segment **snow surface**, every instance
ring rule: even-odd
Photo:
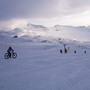
[[[1,42],[0,45],[0,90],[90,90],[90,44],[84,43],[76,43],[71,42],[67,43],[67,47],[69,46],[70,48],[68,53],[62,53],[62,54],[58,51],[61,49],[63,49],[63,44],[57,43],[45,43],[27,42],[23,42],[25,41],[18,43],[7,43]],[[18,56],[16,59],[7,59],[9,60],[4,59],[4,53],[5,55],[7,48],[10,46],[12,46]],[[77,54],[73,53],[74,50],[77,50]],[[85,54],[84,52],[86,49],[87,53]]]
[[[63,26],[57,25],[53,27],[47,28],[43,26],[39,25],[28,24],[26,27],[18,28],[17,26],[16,28],[12,30],[11,28],[4,28],[0,27],[0,90],[90,90],[90,28],[88,27],[79,27]],[[17,58],[15,59],[5,59],[4,56],[9,46],[10,46],[14,49],[17,54]],[[59,53],[61,52],[59,51],[64,49],[64,45],[65,45],[68,50],[69,48],[68,53]],[[75,55],[74,50],[76,50],[76,54]],[[83,52],[86,51],[86,53]]]

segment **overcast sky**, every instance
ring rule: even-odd
[[[90,25],[90,0],[0,0],[0,22],[7,22],[14,21],[14,23],[17,22],[19,23],[23,21],[23,22],[28,21],[31,23],[47,25],[48,26],[56,24],[71,25]]]

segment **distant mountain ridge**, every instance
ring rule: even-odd
[[[11,28],[9,31],[9,28],[1,27],[0,28],[0,36],[6,37],[7,36],[9,37],[18,36],[19,38],[22,37],[26,39],[29,39],[29,37],[31,38],[32,36],[32,40],[34,38],[35,40],[35,38],[47,40],[45,39],[49,40],[50,39],[55,39],[57,40],[58,38],[67,39],[79,41],[86,42],[90,42],[90,26],[84,27],[86,26],[77,26],[79,27],[72,26],[60,25],[56,25],[52,27],[47,27],[40,25],[36,25],[28,23],[27,25],[23,27],[19,27],[19,28],[17,27],[11,30]],[[26,37],[24,36],[28,36]]]

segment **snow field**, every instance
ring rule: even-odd
[[[3,56],[7,49],[9,45],[3,44],[1,42],[0,47],[0,90],[89,90],[90,88],[90,54],[90,50],[88,49],[82,49],[76,46],[77,45],[70,44],[70,48],[71,47],[69,52],[65,54],[64,53],[62,54],[59,53],[59,50],[62,49],[62,46],[54,44],[40,44],[34,43],[26,44],[28,43],[16,44],[11,44],[18,56],[16,59],[12,59],[6,60]],[[79,51],[75,54],[74,55],[73,50],[77,50]],[[83,53],[84,50],[87,50],[87,54]]]

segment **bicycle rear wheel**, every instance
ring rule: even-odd
[[[9,59],[9,54],[7,53],[4,55],[5,59]]]

